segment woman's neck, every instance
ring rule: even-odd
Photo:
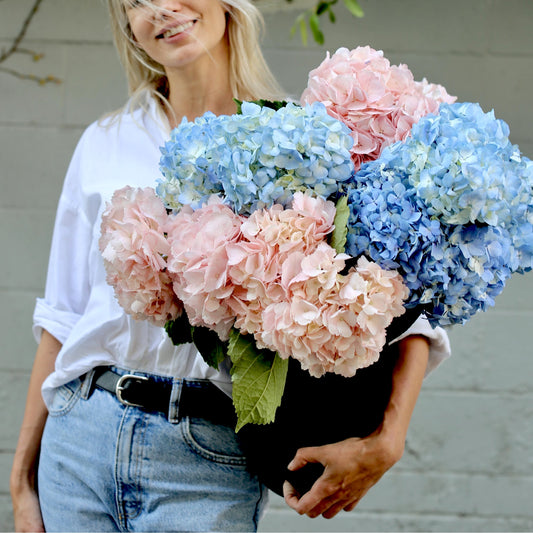
[[[202,66],[195,65],[188,68],[167,72],[169,90],[168,99],[174,115],[168,118],[173,128],[185,117],[189,120],[193,120],[208,111],[212,112],[217,115],[226,114],[232,114],[236,112],[236,105],[234,101],[229,81],[229,68],[224,64],[208,62],[210,63]]]

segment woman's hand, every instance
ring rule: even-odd
[[[12,497],[15,528],[15,532],[44,532],[45,530],[41,514],[38,496],[35,490],[29,486],[25,488],[16,488],[12,485]]]
[[[367,492],[403,455],[404,443],[402,438],[390,437],[381,431],[364,438],[353,438],[333,444],[317,447],[300,448],[289,466],[289,470],[297,470],[309,463],[321,463],[325,468],[324,472],[309,491],[300,498],[289,482],[285,482],[284,494],[287,504],[299,513],[313,518],[321,515],[326,518],[332,518],[342,510],[352,511]]]

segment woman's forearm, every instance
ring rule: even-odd
[[[42,434],[48,413],[41,395],[41,386],[45,379],[53,371],[56,358],[62,344],[45,330],[44,330],[38,347],[30,379],[25,410],[14,458],[10,482],[12,495],[14,499],[19,492],[29,488],[33,489],[35,478],[35,470]]]
[[[422,385],[427,365],[429,352],[429,342],[424,336],[409,336],[399,342],[399,357],[395,367],[392,379],[392,388],[390,400],[385,411],[383,423],[380,431],[389,436],[398,442],[402,452],[409,425]]]

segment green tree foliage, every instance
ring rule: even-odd
[[[314,41],[320,45],[324,44],[325,40],[321,27],[321,22],[326,16],[332,24],[336,22],[336,16],[333,7],[339,0],[318,0],[314,6],[298,15],[294,24],[291,30],[291,35],[293,35],[299,30],[303,44],[307,46],[309,29]],[[360,18],[364,16],[364,13],[358,1],[359,0],[341,0],[345,7],[354,17]],[[293,0],[285,0],[290,3]]]

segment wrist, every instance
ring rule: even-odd
[[[12,471],[10,478],[10,492],[13,494],[24,492],[29,489],[30,490],[34,490],[35,486],[35,474],[28,472],[22,472]]]
[[[10,476],[10,491],[13,496],[24,493],[28,491],[35,491],[36,483],[36,472],[34,463],[29,467],[25,465],[20,465],[15,458]]]
[[[391,466],[400,460],[404,453],[408,427],[408,423],[402,415],[402,411],[394,407],[393,402],[390,402],[384,414],[383,421],[371,436],[376,438],[379,449]]]
[[[406,435],[404,431],[396,425],[388,424],[385,420],[376,431],[374,435],[378,440],[381,453],[385,460],[385,461],[389,463],[389,467],[393,465],[399,461],[403,455],[405,447]]]
[[[35,493],[36,491],[35,483],[27,478],[14,478],[13,475],[10,479],[10,491],[11,497],[14,503],[22,498],[26,495]]]

